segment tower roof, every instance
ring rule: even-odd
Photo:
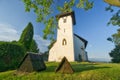
[[[58,19],[65,16],[71,15],[73,24],[74,26],[76,24],[74,11],[70,12],[67,12],[59,14],[56,16]]]

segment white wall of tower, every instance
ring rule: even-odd
[[[53,47],[52,48],[49,53],[49,61],[61,61],[61,60],[65,55],[66,57],[69,61],[75,61],[74,54],[74,48],[73,33],[73,29],[72,18],[70,14],[69,16],[61,17],[58,21],[58,28],[59,26],[57,33],[57,40]],[[66,41],[64,45],[63,46],[64,41],[63,43],[64,38]],[[64,21],[65,19],[65,23]]]

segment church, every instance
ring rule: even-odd
[[[75,19],[75,15],[73,11],[72,12],[68,12],[60,14],[56,16],[58,20],[57,38],[56,42],[53,45],[49,52],[48,62],[49,61],[53,61],[60,62],[64,56],[68,59],[68,61],[72,62],[77,61],[88,61],[88,59],[87,52],[85,51],[88,41],[81,37],[76,34],[74,34],[73,29],[75,27],[73,27],[76,23]]]

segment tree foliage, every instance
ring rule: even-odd
[[[34,31],[32,23],[29,22],[25,29],[23,31],[19,40],[19,44],[20,43],[25,46],[27,52],[28,51],[38,53],[39,51],[38,46],[36,42],[33,38],[34,34]]]
[[[111,58],[112,56],[112,62],[116,63],[120,63],[120,45],[118,45],[116,46],[115,47],[109,54]]]
[[[106,7],[106,11],[110,11],[113,15],[110,19],[108,23],[108,25],[112,24],[114,26],[120,26],[120,7],[119,9],[120,5],[120,1],[118,0],[103,0],[109,4],[109,5],[110,6]],[[116,8],[117,6],[117,10]]]
[[[118,32],[112,35],[113,39],[113,41],[115,44],[116,45],[120,45],[120,30],[118,28]]]
[[[38,53],[39,51],[38,46],[35,40],[32,40],[30,48],[30,52],[33,52]]]
[[[57,40],[52,40],[49,46],[48,47],[49,50],[52,48],[56,41]]]
[[[117,33],[113,34],[111,37],[107,38],[107,40],[112,42],[116,45],[114,46],[120,45],[120,28],[119,30],[118,28]]]
[[[120,61],[120,30],[118,28],[118,32],[114,34],[106,40],[113,42],[115,44],[115,48],[109,53],[110,57],[112,57],[112,62],[119,63]]]
[[[19,40],[20,43],[24,45],[27,51],[31,50],[30,49],[31,43],[33,39],[33,33],[34,35],[33,26],[31,23],[28,23],[27,27],[24,29]]]
[[[92,8],[93,4],[94,3],[88,0],[21,0],[24,2],[25,6],[25,10],[28,12],[30,12],[31,8],[33,10],[37,17],[37,22],[41,22],[44,23],[45,27],[44,31],[43,29],[44,34],[43,38],[46,39],[48,38],[48,34],[50,39],[53,39],[53,35],[55,30],[56,27],[57,29],[56,23],[57,25],[56,18],[53,16],[57,15],[55,13],[59,11],[59,12],[63,13],[64,12],[68,12],[72,11],[73,7],[76,8],[82,8],[86,10],[88,10]]]
[[[119,26],[120,28],[120,7],[119,9],[120,5],[120,0],[103,0],[109,4],[109,5],[110,6],[106,7],[106,11],[111,11],[109,12],[113,13],[113,15],[110,19],[108,23],[108,25],[112,24],[114,26]],[[112,37],[107,38],[107,40],[112,42],[115,44],[115,48],[108,54],[112,57],[112,62],[118,62],[116,63],[120,62],[120,29],[117,30],[119,31],[111,36]],[[116,6],[117,8],[118,9],[115,8]]]

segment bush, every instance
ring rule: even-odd
[[[34,32],[32,23],[29,23],[25,29],[23,31],[19,40],[19,41],[6,42],[2,42],[1,40],[0,45],[0,71],[3,71],[12,69],[16,69],[20,62],[23,58],[26,52],[29,51],[35,52],[38,53],[39,51],[37,44],[33,38]]]
[[[16,69],[18,66],[20,62],[23,58],[25,54],[25,50],[26,51],[24,47],[20,44],[16,42],[0,42],[0,71],[3,71],[12,69]]]

